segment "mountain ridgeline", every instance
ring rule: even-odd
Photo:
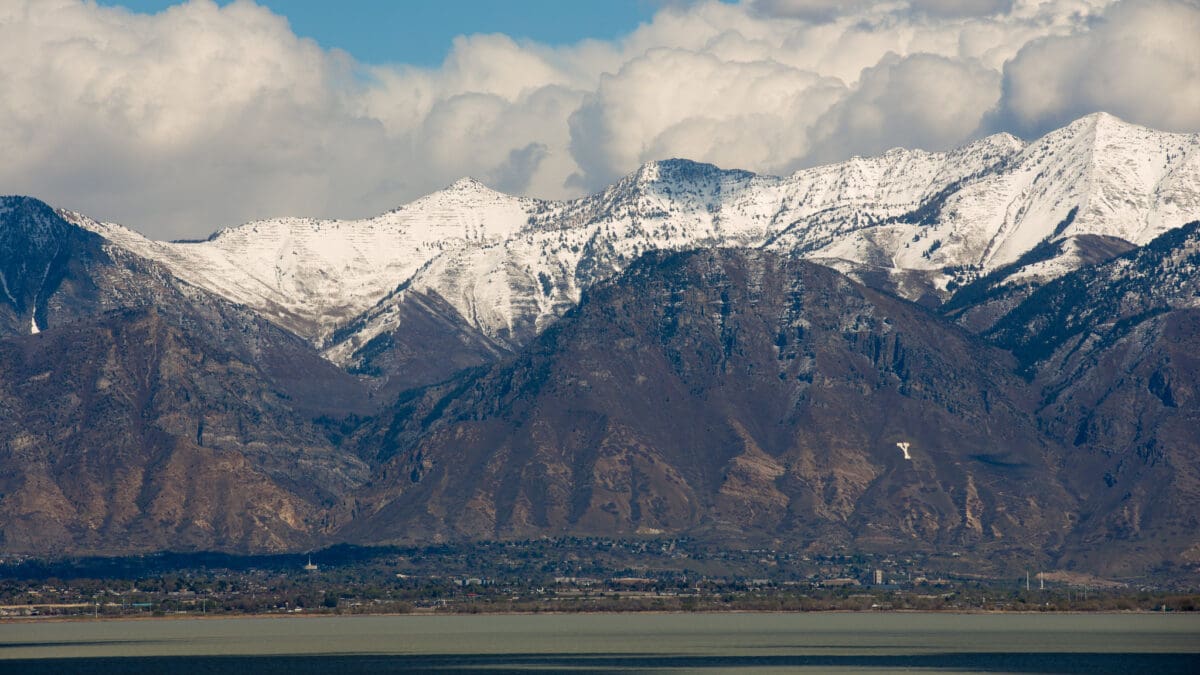
[[[629,537],[689,536],[722,545],[782,547],[803,551],[955,552],[998,574],[1035,565],[1134,577],[1200,563],[1200,252],[1200,136],[1153,132],[1098,113],[1029,143],[1001,134],[946,153],[900,150],[773,178],[678,160],[651,163],[600,193],[565,203],[508,197],[469,179],[371,220],[272,219],[223,230],[201,242],[162,242],[21,196],[0,198],[0,551],[38,555],[176,550],[293,551],[341,542],[378,544],[574,535]]]

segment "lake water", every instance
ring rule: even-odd
[[[1143,614],[1064,615],[869,613],[747,614],[696,614],[498,615],[277,618],[19,623],[0,624],[0,672],[41,673],[85,672],[174,673],[487,672],[567,671],[585,673],[637,670],[644,672],[798,672],[1200,673],[1200,616]]]

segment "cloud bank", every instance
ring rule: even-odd
[[[1106,110],[1133,122],[1173,131],[1200,131],[1200,4],[1193,0],[896,0],[761,0],[668,4],[649,22],[616,42],[586,41],[563,48],[517,41],[501,35],[461,36],[438,69],[358,63],[350,55],[295,36],[285,19],[247,0],[220,7],[207,0],[193,0],[156,15],[143,15],[75,0],[9,0],[0,6],[0,193],[26,193],[164,238],[203,235],[217,227],[275,215],[354,217],[375,214],[471,174],[504,191],[561,199],[598,189],[646,161],[677,156],[775,174],[899,146],[943,150],[997,130],[1032,137],[1088,112]]]

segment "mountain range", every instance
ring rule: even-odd
[[[38,555],[216,549],[243,552],[299,550],[341,541],[370,544],[571,534],[626,537],[688,535],[717,542],[818,550],[960,551],[997,570],[1032,562],[1129,575],[1200,563],[1200,446],[1196,395],[1200,317],[1200,135],[1161,133],[1096,113],[1029,143],[999,134],[943,154],[904,149],[773,178],[681,160],[653,161],[600,193],[563,203],[502,195],[469,178],[376,218],[352,222],[280,218],[220,230],[204,241],[163,242],[22,196],[0,199],[0,549]]]

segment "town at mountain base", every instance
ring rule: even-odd
[[[292,551],[336,543],[412,543],[573,535],[633,538],[684,535],[707,541],[805,551],[954,551],[997,573],[1035,565],[1134,576],[1200,566],[1200,403],[1200,274],[1200,142],[1195,135],[1162,134],[1095,114],[1031,143],[995,136],[950,153],[900,151],[774,178],[679,161],[649,164],[604,192],[568,203],[506,197],[469,180],[367,222],[280,219],[224,230],[203,242],[165,243],[27,198],[0,198],[0,550],[31,555],[112,554],[165,550]]]

